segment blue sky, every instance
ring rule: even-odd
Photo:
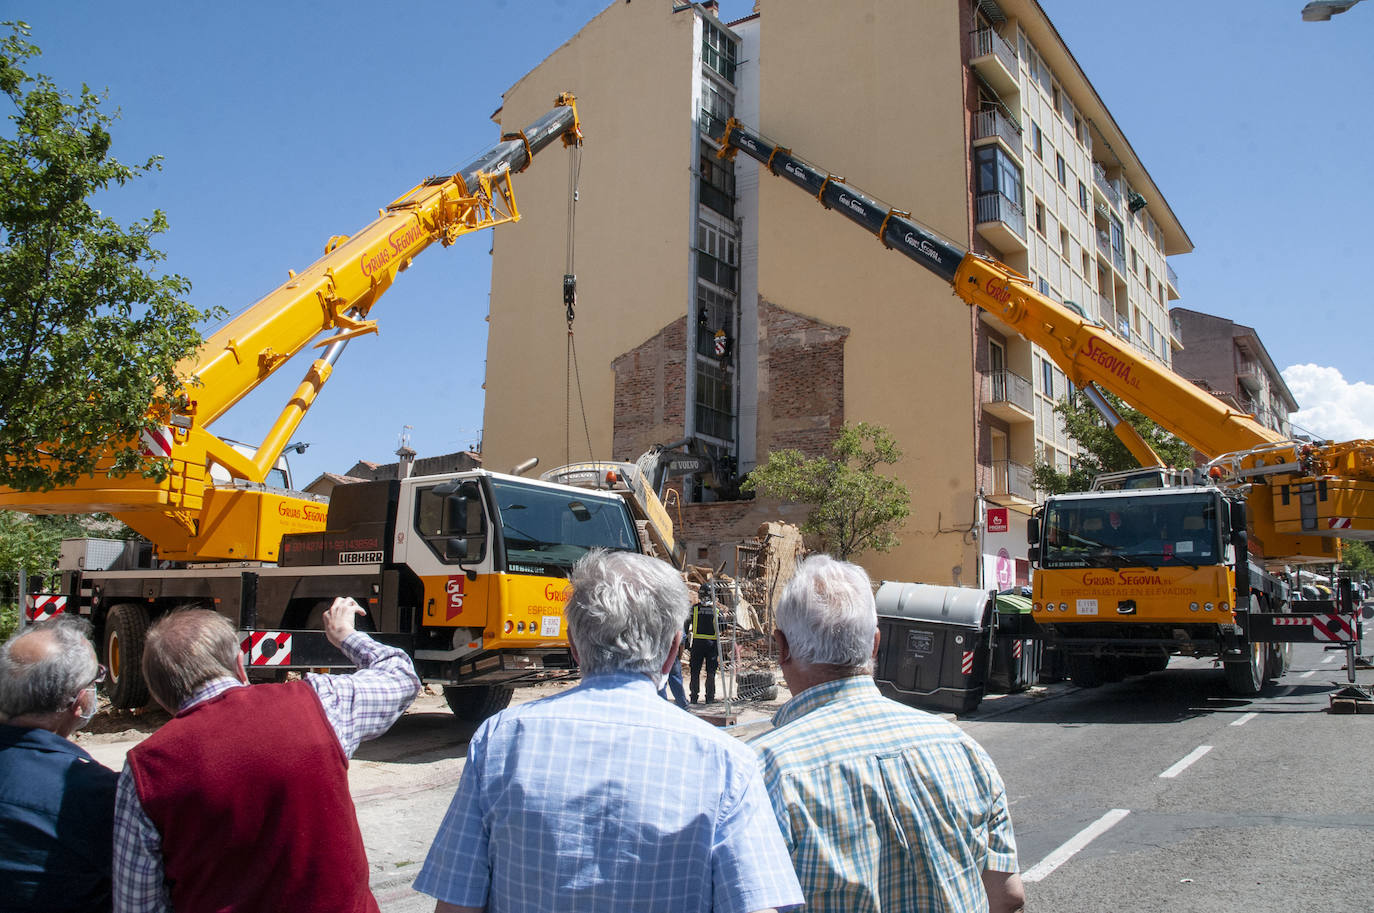
[[[478,0],[376,4],[241,0],[232,4],[0,0],[0,18],[27,20],[43,55],[36,66],[73,92],[84,80],[122,110],[113,152],[126,161],[162,154],[164,170],[100,201],[104,210],[126,222],[159,207],[169,215],[166,269],[190,278],[194,302],[239,311],[320,255],[330,235],[352,233],[416,181],[465,163],[497,139],[491,117],[504,91],[606,6],[609,0]],[[1195,242],[1195,253],[1174,259],[1185,306],[1254,326],[1288,379],[1319,435],[1374,437],[1374,372],[1369,360],[1369,156],[1374,130],[1366,99],[1374,74],[1374,2],[1325,23],[1301,23],[1301,0],[1155,0],[1143,3],[1042,0],[1044,6]],[[314,446],[294,462],[299,482],[363,459],[389,462],[405,425],[421,456],[465,448],[480,438],[490,265],[486,233],[426,252],[373,310],[382,335],[354,340],[298,436]],[[290,365],[214,426],[221,435],[257,441],[305,369]],[[729,0],[721,5],[726,19],[749,13],[752,0]],[[549,289],[550,320],[562,320],[558,289]],[[531,167],[566,167],[552,149]],[[525,209],[526,218],[564,218]]]

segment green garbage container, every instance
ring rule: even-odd
[[[1004,693],[1015,693],[1025,690],[1038,681],[1042,657],[1043,642],[1034,636],[1035,626],[1031,616],[1032,600],[1028,597],[1012,594],[998,594],[995,600],[997,622],[993,648],[993,656],[988,685],[989,690]]]
[[[958,713],[971,713],[983,698],[987,684],[994,619],[994,592],[978,589],[885,581],[880,586],[876,595],[880,639],[874,681],[885,695],[920,709]]]

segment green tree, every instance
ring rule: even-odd
[[[1374,551],[1368,542],[1352,539],[1342,539],[1342,568],[1358,580],[1374,576]]]
[[[903,483],[878,473],[878,465],[898,463],[903,454],[888,431],[880,426],[864,422],[844,426],[832,446],[830,456],[810,459],[793,449],[770,452],[767,461],[750,472],[742,487],[768,496],[813,505],[801,531],[817,538],[823,550],[843,560],[868,550],[887,552],[900,543],[894,531],[909,514],[909,492]]]
[[[30,575],[50,574],[59,556],[62,539],[87,535],[81,519],[73,516],[49,515],[30,516],[10,511],[0,510],[0,598],[13,598],[17,593],[18,576],[21,569]]]
[[[1082,448],[1067,473],[1061,472],[1051,463],[1038,460],[1033,470],[1033,483],[1038,490],[1050,494],[1088,490],[1094,478],[1101,473],[1137,468],[1139,463],[1083,395],[1062,398],[1055,406],[1055,412],[1063,417],[1067,434]],[[1119,415],[1133,426],[1170,467],[1187,467],[1193,465],[1193,448],[1160,427],[1140,411],[1128,406],[1114,394],[1103,392]]]
[[[137,453],[138,433],[157,422],[149,413],[160,392],[180,387],[174,366],[202,342],[196,325],[207,316],[181,300],[190,284],[178,275],[155,275],[154,268],[165,257],[151,242],[167,228],[164,214],[158,210],[125,228],[93,206],[91,198],[160,168],[159,156],[131,166],[110,156],[112,115],[100,109],[106,98],[83,85],[78,99],[61,91],[47,76],[27,73],[28,61],[39,54],[24,23],[3,23],[10,30],[0,40],[0,88],[13,104],[12,129],[0,138],[0,455],[0,484],[23,490],[44,490],[92,472],[99,457],[111,452],[117,472],[163,473],[166,465]]]

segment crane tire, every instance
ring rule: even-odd
[[[514,691],[513,686],[491,685],[473,685],[471,686],[444,686],[444,693],[446,701],[456,718],[464,722],[479,723],[508,706]]]
[[[1227,688],[1236,696],[1255,696],[1261,693],[1265,682],[1265,669],[1268,644],[1255,642],[1247,645],[1245,658],[1240,660],[1223,661],[1223,667]]]
[[[141,708],[149,702],[150,697],[141,664],[146,637],[150,622],[147,610],[138,603],[122,603],[114,606],[106,616],[103,633],[103,655],[108,677],[104,687],[113,706],[119,709],[128,710]]]

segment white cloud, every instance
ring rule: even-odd
[[[1301,364],[1288,367],[1281,372],[1284,380],[1302,408],[1291,416],[1292,423],[1317,437],[1340,441],[1359,439],[1374,439],[1374,384],[1347,381],[1338,369],[1314,364]]]

